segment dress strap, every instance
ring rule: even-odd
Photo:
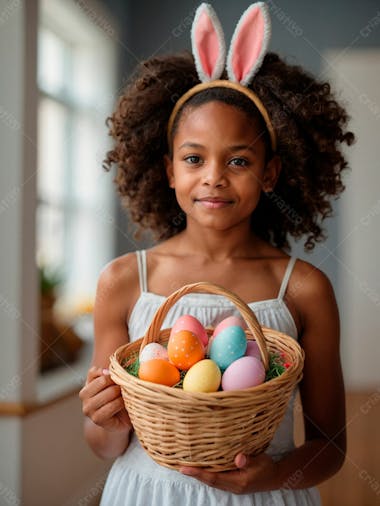
[[[289,260],[285,273],[283,278],[278,296],[278,299],[283,299],[284,296],[287,288],[288,283],[294,267],[297,258],[292,256]]]
[[[140,288],[141,292],[147,292],[147,276],[146,255],[146,250],[140,250],[136,252],[137,261],[138,267],[139,278]]]

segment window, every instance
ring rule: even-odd
[[[39,98],[38,121],[38,164],[37,251],[37,263],[47,269],[61,273],[63,280],[60,292],[64,306],[75,306],[93,299],[100,270],[113,256],[114,244],[114,190],[111,176],[102,169],[102,161],[109,146],[105,120],[112,110],[115,98],[116,64],[116,46],[109,29],[111,25],[98,6],[89,1],[84,4],[80,2],[62,2],[58,0],[45,0],[40,2],[40,17],[38,39],[38,80]]]

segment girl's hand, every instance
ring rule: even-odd
[[[119,432],[129,430],[132,426],[121,395],[120,387],[113,382],[109,375],[109,370],[92,367],[89,371],[87,377],[86,384],[79,393],[79,396],[82,401],[82,410],[85,416],[89,418],[97,425],[110,432]]]
[[[244,494],[271,490],[277,488],[276,481],[277,471],[276,464],[270,456],[264,453],[254,457],[250,457],[240,453],[235,458],[235,463],[237,470],[221,472],[210,472],[194,467],[181,467],[180,472],[193,477],[213,487],[237,494]]]

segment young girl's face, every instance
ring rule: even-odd
[[[240,109],[222,102],[213,101],[196,107],[186,109],[181,116],[173,141],[173,158],[165,157],[168,178],[170,187],[175,189],[177,201],[187,216],[187,227],[190,223],[221,230],[226,230],[239,225],[249,225],[251,215],[257,205],[262,191],[271,191],[279,174],[280,164],[277,156],[266,164],[266,151],[262,129]]]

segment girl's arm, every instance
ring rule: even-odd
[[[131,286],[132,276],[133,271],[125,260],[117,259],[111,263],[102,271],[98,283],[94,311],[94,350],[91,367],[88,373],[86,384],[79,394],[83,405],[83,412],[86,417],[84,423],[84,432],[86,440],[96,455],[105,459],[114,458],[124,453],[128,446],[132,427],[122,398],[120,388],[111,379],[108,372],[109,357],[117,348],[129,341],[126,325],[127,304],[128,296],[126,286]]]
[[[300,343],[305,352],[304,374],[300,387],[305,428],[305,444],[298,448],[278,464],[278,479],[292,488],[300,488],[316,485],[334,475],[344,463],[346,451],[345,395],[339,348],[339,314],[332,286],[324,273],[304,263],[299,282],[304,284],[294,296],[301,313],[303,330]],[[299,476],[292,487],[291,483],[295,472]]]
[[[300,343],[305,351],[304,375],[300,387],[305,423],[305,443],[291,452],[278,462],[274,462],[268,455],[262,454],[253,458],[239,454],[235,460],[238,470],[222,473],[211,473],[192,468],[183,468],[182,471],[212,486],[237,493],[245,493],[286,488],[300,489],[316,485],[334,475],[343,464],[345,457],[346,445],[344,388],[339,353],[339,317],[333,290],[330,283],[324,274],[306,263],[301,263],[294,275],[288,291],[302,318],[302,332]]]

